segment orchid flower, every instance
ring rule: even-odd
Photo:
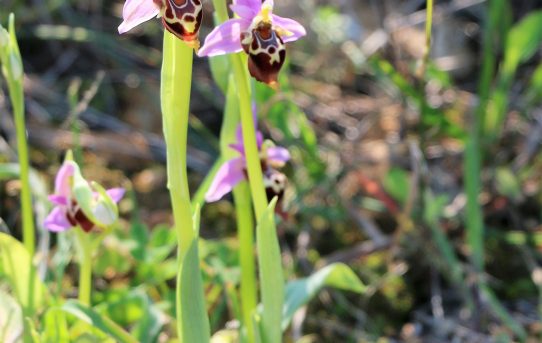
[[[239,126],[236,133],[236,143],[229,146],[237,152],[240,156],[227,161],[221,166],[207,192],[205,198],[207,202],[214,202],[220,200],[223,196],[232,191],[234,187],[242,181],[247,179],[245,152],[241,127]],[[257,130],[257,143],[261,162],[264,173],[264,184],[266,188],[266,192],[269,199],[276,195],[281,196],[286,185],[286,176],[275,169],[285,166],[284,165],[291,158],[287,148],[276,146],[270,141],[263,141],[263,136],[261,132]]]
[[[84,232],[89,232],[96,228],[106,228],[113,224],[118,218],[117,204],[123,196],[125,191],[123,188],[114,188],[106,190],[96,183],[89,184],[82,176],[78,165],[71,158],[70,153],[56,175],[54,194],[49,196],[49,200],[55,205],[51,212],[47,217],[44,224],[49,231],[56,232],[65,231],[74,227],[80,227]]]
[[[296,41],[307,33],[304,27],[294,20],[278,16],[272,13],[273,9],[273,0],[265,0],[262,4],[261,0],[238,0],[230,7],[238,17],[227,21],[215,28],[206,38],[204,44],[198,54],[200,56],[213,56],[231,53],[236,53],[244,50],[249,55],[248,66],[251,75],[258,80],[272,86],[276,85],[278,73],[284,63],[286,52],[284,43]]]
[[[164,27],[169,31],[192,47],[197,50],[199,46],[198,34],[202,19],[203,13],[201,0],[126,0],[123,9],[123,21],[118,29],[120,34],[127,32],[136,26],[153,18],[161,16]]]

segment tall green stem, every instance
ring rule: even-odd
[[[163,54],[164,62],[161,75],[162,81],[161,95],[163,118],[163,127],[167,150],[167,167],[168,183],[176,229],[178,236],[178,240],[181,260],[195,236],[193,228],[190,195],[188,186],[187,163],[187,135],[192,74],[193,50],[173,35],[166,31],[164,35],[164,47]]]
[[[178,241],[179,274],[177,280],[176,304],[178,336],[181,340],[183,336],[183,324],[181,306],[181,271],[183,264],[183,260],[190,246],[195,238],[192,216],[187,170],[187,137],[192,74],[193,50],[166,30],[164,34],[163,63],[161,77],[161,102],[163,117],[163,128],[167,151],[167,167],[168,183]]]
[[[257,296],[256,265],[254,250],[254,222],[251,205],[249,199],[250,193],[252,189],[254,204],[258,218],[262,215],[267,205],[267,201],[262,181],[262,174],[260,161],[256,143],[256,139],[252,114],[249,81],[248,76],[244,69],[241,55],[231,55],[230,64],[234,66],[234,79],[230,79],[227,96],[228,100],[221,137],[222,154],[227,158],[230,153],[227,147],[227,140],[234,137],[234,131],[238,121],[238,116],[236,112],[230,110],[232,103],[236,104],[236,108],[240,110],[245,148],[247,159],[248,171],[251,189],[244,182],[234,189],[233,194],[235,204],[240,247],[239,255],[241,270],[241,302],[243,322],[248,342],[254,342],[255,336],[252,315],[257,306],[258,300]],[[221,23],[229,19],[225,0],[213,0],[217,21]],[[247,122],[247,116],[250,121],[247,128],[252,132],[246,132]]]
[[[239,256],[241,271],[241,284],[240,289],[241,297],[242,319],[247,339],[250,343],[254,342],[254,333],[252,317],[253,312],[256,308],[258,300],[257,295],[256,273],[254,247],[254,222],[250,197],[250,192],[246,182],[241,182],[233,191],[233,196],[235,204],[237,225],[239,238]],[[230,76],[228,84],[227,99],[220,139],[221,139],[221,154],[223,159],[228,160],[237,157],[229,145],[234,142],[236,135],[236,131],[239,121],[239,101],[233,77]]]
[[[489,17],[485,25],[483,37],[483,61],[481,74],[479,82],[478,91],[480,101],[472,119],[472,124],[465,150],[465,165],[464,169],[465,185],[465,189],[467,197],[467,205],[466,209],[467,213],[466,221],[467,227],[467,242],[470,250],[471,262],[477,272],[481,273],[484,268],[483,217],[481,207],[478,199],[481,189],[481,181],[480,176],[483,154],[480,139],[483,133],[483,124],[485,121],[491,86],[491,82],[495,63],[495,57],[493,51],[493,37],[499,15],[500,1],[491,1],[489,4]]]
[[[23,66],[15,33],[14,22],[14,15],[10,13],[9,22],[9,38],[6,31],[0,32],[3,36],[3,45],[0,45],[0,61],[2,64],[2,70],[6,79],[8,87],[10,99],[12,104],[16,129],[17,145],[18,154],[20,169],[21,193],[22,224],[23,230],[23,243],[32,257],[35,250],[35,234],[29,173],[30,169],[26,134],[23,80]],[[0,25],[0,31],[4,29]]]
[[[252,112],[250,88],[249,86],[250,82],[246,69],[242,54],[238,53],[231,56],[230,60],[233,67],[234,78],[238,93],[243,136],[247,165],[248,178],[256,215],[258,219],[262,216],[268,205],[263,180],[263,176],[257,144],[255,127]],[[228,19],[226,4],[225,0],[213,0],[213,2],[218,20],[222,22]]]
[[[242,55],[237,54],[232,57],[234,76],[237,87],[239,98],[239,103],[244,145],[248,176],[251,194],[257,219],[261,218],[265,211],[268,205],[264,184],[260,158],[256,138],[256,131],[252,111],[250,91],[247,72],[243,62]]]
[[[81,303],[87,306],[91,306],[92,272],[92,245],[89,237],[81,229],[76,227],[75,229],[79,245],[80,253],[79,268],[79,293],[78,298]]]
[[[33,256],[35,249],[35,232],[33,214],[31,192],[29,177],[29,162],[28,149],[26,137],[26,129],[24,111],[24,104],[22,90],[21,86],[21,94],[16,96],[12,95],[13,91],[10,91],[10,97],[12,101],[14,113],[17,138],[17,146],[20,169],[21,189],[21,206],[22,212],[23,240],[24,244],[31,256]]]
[[[254,249],[254,223],[251,204],[248,196],[250,193],[247,183],[243,182],[233,190],[236,212],[239,240],[239,255],[241,271],[241,305],[244,327],[245,325],[248,342],[254,342],[254,332],[252,315],[257,306],[258,299],[257,298],[256,267]]]
[[[422,64],[420,72],[421,77],[424,78],[427,67],[429,60],[431,47],[432,35],[433,10],[433,0],[427,0],[426,5],[426,17],[425,36],[426,40],[425,45],[425,49],[423,57]]]

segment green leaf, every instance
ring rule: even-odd
[[[57,307],[49,309],[44,316],[44,342],[69,342],[69,337],[68,328],[65,313]]]
[[[498,192],[504,195],[513,200],[519,200],[522,196],[521,184],[516,174],[510,169],[505,167],[501,167],[496,170],[496,185]]]
[[[110,319],[100,314],[91,308],[88,307],[75,300],[68,300],[61,308],[63,311],[72,315],[84,322],[91,325],[120,342],[135,343],[138,341],[122,328]]]
[[[509,31],[504,52],[504,60],[499,72],[496,89],[491,96],[491,101],[488,106],[488,111],[485,125],[485,129],[492,139],[497,137],[501,130],[509,105],[509,98],[508,94],[513,84],[515,74],[520,64],[525,62],[531,58],[538,50],[542,41],[542,11],[536,11],[527,16],[517,24]]]
[[[201,273],[199,266],[198,241],[196,237],[190,245],[188,250],[182,262],[181,269],[178,275],[178,279],[179,285],[178,290],[181,304],[180,309],[181,313],[177,315],[180,316],[182,321],[182,342],[209,342],[210,338],[210,329],[209,322],[205,305],[205,300],[203,292],[203,285]]]
[[[15,342],[17,338],[22,336],[24,326],[23,323],[22,311],[20,305],[11,296],[0,289],[0,342]]]
[[[0,233],[0,275],[5,275],[17,299],[21,305],[25,314],[30,314],[43,305],[45,300],[46,288],[38,276],[35,268],[32,263],[32,260],[25,247],[18,241],[14,238],[4,233]]]
[[[134,325],[132,330],[132,334],[140,343],[149,343],[156,342],[161,329],[164,324],[162,312],[157,308],[143,288],[140,287],[130,290],[121,294],[121,298],[114,302],[107,300],[103,302],[107,309],[108,316],[124,326]]]
[[[309,302],[324,286],[333,287],[338,289],[352,291],[358,293],[364,292],[365,287],[355,273],[346,265],[342,263],[334,263],[323,268],[309,277],[289,282],[286,286],[286,297],[283,311],[282,330],[286,329],[290,323],[296,311]]]
[[[212,76],[215,82],[219,87],[224,94],[226,94],[228,87],[228,76],[230,72],[231,68],[229,61],[228,55],[221,55],[219,56],[215,56],[208,58],[209,62]]]
[[[25,343],[40,343],[41,341],[39,335],[31,318],[27,317],[26,317],[24,321],[24,325],[25,327],[24,332],[23,339]]]
[[[406,171],[398,168],[392,168],[388,173],[384,179],[383,184],[384,187],[387,192],[392,195],[392,197],[398,201],[402,204],[406,202],[408,195],[410,182],[409,175]]]
[[[504,64],[504,73],[514,73],[518,65],[525,62],[533,56],[540,47],[542,40],[542,10],[539,10],[528,15],[512,28],[509,33],[506,42]]]
[[[284,299],[284,280],[282,266],[280,249],[276,231],[274,216],[277,196],[270,203],[259,222],[257,228],[257,242],[259,269],[263,309],[262,316],[262,335],[264,343],[276,343],[281,342],[281,334],[282,310]]]

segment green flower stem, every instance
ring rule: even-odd
[[[239,103],[243,136],[246,159],[249,183],[256,216],[258,219],[262,217],[268,205],[267,198],[263,181],[263,175],[261,167],[261,163],[256,138],[256,133],[252,111],[250,90],[249,86],[248,77],[243,59],[241,54],[235,54],[232,58],[235,80],[239,96]]]
[[[242,321],[244,326],[243,336],[247,335],[245,340],[251,343],[255,342],[252,315],[256,308],[258,301],[257,294],[256,271],[256,264],[254,250],[254,222],[252,208],[250,198],[250,191],[247,183],[243,182],[233,189],[233,196],[235,204],[237,225],[239,238],[239,256],[241,271],[241,286],[240,284]],[[221,133],[221,153],[224,159],[229,160],[236,157],[236,153],[228,146],[235,140],[237,127],[239,123],[239,102],[236,85],[232,76],[230,74],[226,99],[227,99],[222,128]]]
[[[246,69],[246,64],[241,53],[239,53],[231,56],[231,63],[233,67],[234,78],[238,93],[242,128],[250,189],[252,196],[256,217],[259,218],[264,214],[268,204],[265,191],[259,153],[256,140],[256,133],[253,120],[250,89],[249,85],[250,83]],[[216,16],[219,22],[223,22],[228,19],[228,15],[225,1],[221,0],[213,0]]]
[[[20,94],[16,96],[11,96],[14,91],[10,91],[11,100],[12,100],[15,119],[18,155],[20,167],[21,189],[21,202],[22,214],[23,236],[23,242],[29,253],[32,257],[34,255],[35,247],[35,233],[30,183],[29,178],[29,163],[28,148],[26,138],[26,129],[24,111],[24,104],[22,90],[22,85],[20,88]]]
[[[255,342],[254,324],[252,316],[258,304],[256,274],[256,265],[254,251],[254,222],[249,195],[252,190],[254,205],[258,218],[263,214],[267,206],[267,202],[263,180],[259,155],[256,143],[256,138],[252,114],[249,80],[244,67],[242,56],[238,54],[230,56],[230,62],[234,67],[234,83],[230,77],[227,98],[229,107],[237,99],[237,109],[240,109],[244,141],[247,160],[250,188],[243,182],[233,190],[233,195],[235,204],[240,247],[239,252],[241,271],[241,302],[243,322],[246,329],[246,336],[249,343]],[[223,155],[227,156],[229,154],[226,140],[233,138],[238,119],[232,117],[238,114],[226,108],[222,134],[221,135],[221,146]],[[229,19],[225,0],[213,0],[216,18],[219,24]],[[232,87],[235,83],[236,88]]]
[[[78,298],[81,303],[87,306],[91,306],[92,273],[92,245],[90,238],[81,228],[77,227],[73,229],[76,233],[80,251],[79,260],[79,292]]]
[[[166,30],[164,34],[163,59],[161,78],[161,102],[163,117],[163,127],[167,151],[167,165],[168,187],[172,204],[175,226],[177,232],[179,269],[177,280],[181,280],[181,273],[184,259],[196,235],[194,231],[188,182],[187,167],[187,141],[193,58],[193,50],[180,40]],[[181,293],[181,283],[177,281],[176,301],[177,323],[178,337],[183,338],[183,327]]]
[[[426,15],[425,38],[426,38],[425,45],[425,49],[423,57],[422,62],[420,73],[420,77],[424,80],[430,55],[432,36],[433,11],[433,0],[426,0]]]
[[[2,63],[2,70],[6,79],[8,87],[10,99],[12,104],[16,129],[17,147],[20,169],[21,193],[22,224],[23,232],[23,243],[32,257],[35,251],[35,233],[30,182],[29,179],[29,158],[26,134],[23,81],[23,67],[18,45],[15,34],[14,21],[14,15],[10,13],[9,20],[9,40],[4,47],[0,46],[0,59]]]
[[[256,272],[254,249],[254,223],[251,204],[248,195],[250,194],[247,182],[241,182],[233,191],[233,195],[235,203],[239,240],[239,255],[241,271],[241,284],[240,288],[241,296],[241,306],[243,323],[246,329],[247,339],[251,343],[255,341],[252,315],[256,308],[258,300],[257,295]]]
[[[187,137],[192,73],[193,49],[165,30],[164,35],[163,64],[161,78],[162,82],[161,95],[163,118],[163,127],[167,150],[167,167],[168,183],[177,233],[181,260],[195,236],[193,228],[190,194],[188,186],[187,163]]]

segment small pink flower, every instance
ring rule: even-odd
[[[198,34],[202,19],[203,13],[201,0],[126,0],[123,10],[123,21],[118,29],[120,34],[127,32],[142,23],[156,17],[162,17],[162,22],[165,28],[173,34],[197,50],[199,46]]]
[[[79,172],[79,168],[75,162],[67,159],[58,172],[55,181],[55,189],[54,194],[50,195],[49,199],[55,206],[45,220],[44,225],[49,231],[56,232],[65,231],[74,227],[79,227],[86,232],[89,232],[95,228],[110,225],[116,220],[116,216],[110,214],[116,211],[116,207],[112,212],[107,203],[118,203],[123,196],[125,191],[123,188],[116,188],[110,189],[105,192],[108,199],[99,199],[104,196],[98,192],[92,192],[93,202],[91,205],[91,211],[79,204],[74,193],[74,175]]]
[[[278,73],[284,63],[286,51],[284,43],[296,41],[307,34],[303,26],[294,20],[278,16],[272,13],[273,7],[273,0],[265,0],[262,4],[261,0],[238,0],[230,7],[240,18],[230,19],[214,29],[206,38],[203,46],[198,53],[199,56],[213,56],[244,51],[249,55],[249,71],[254,78],[271,86],[276,85]]]
[[[228,161],[223,164],[218,171],[205,197],[207,202],[214,202],[220,200],[223,196],[232,191],[234,187],[242,181],[247,179],[245,151],[241,127],[237,128],[237,140],[235,144],[231,144],[230,147],[239,153],[240,157],[235,158]],[[257,143],[260,154],[262,169],[264,173],[264,183],[268,197],[272,198],[272,195],[279,195],[283,192],[286,182],[286,177],[275,169],[283,166],[290,159],[290,155],[287,149],[279,146],[271,146],[263,142],[263,137],[260,131],[257,131]]]

